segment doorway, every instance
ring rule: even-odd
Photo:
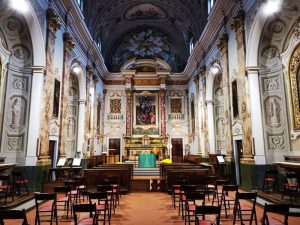
[[[183,139],[181,138],[173,138],[171,139],[172,149],[172,161],[175,163],[179,163],[183,162]]]
[[[119,138],[110,138],[109,141],[109,149],[108,151],[109,155],[119,155],[119,161],[123,160],[122,159],[122,158],[120,154],[120,149],[121,139]]]

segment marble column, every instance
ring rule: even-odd
[[[51,110],[51,106],[53,102],[52,96],[54,79],[53,66],[54,68],[54,57],[55,41],[56,37],[55,35],[56,31],[60,29],[61,25],[59,21],[59,17],[57,16],[52,8],[49,8],[46,13],[47,23],[48,27],[47,28],[46,54],[46,72],[44,78],[43,86],[42,103],[41,119],[40,128],[40,150],[39,159],[42,160],[50,158],[49,153],[49,136],[50,122],[52,113]]]
[[[166,90],[164,89],[160,89],[160,93],[159,91],[160,97],[160,106],[161,122],[160,120],[161,126],[161,136],[164,137],[166,136]]]
[[[77,145],[77,152],[80,152],[82,155],[84,144],[84,127],[85,109],[85,105],[86,101],[84,99],[80,99],[79,101],[78,99],[78,118],[84,118],[82,119],[78,119],[78,129],[77,136],[78,134]]]
[[[59,133],[60,137],[59,146],[59,153],[60,157],[65,157],[66,144],[67,128],[67,115],[68,93],[69,85],[70,71],[70,65],[71,55],[72,51],[75,46],[72,36],[67,32],[66,31],[63,35],[64,48],[63,65],[62,87],[61,91],[60,106],[61,111],[60,116],[60,128]]]
[[[252,133],[254,140],[253,147],[255,150],[255,158],[256,164],[260,164],[264,165],[266,164],[266,160],[264,148],[261,146],[264,146],[263,124],[262,113],[261,102],[260,98],[259,81],[258,77],[259,73],[259,68],[255,67],[249,67],[248,66],[247,71],[249,86],[250,105],[251,111]]]
[[[83,154],[83,158],[88,158],[89,156],[89,152],[87,151],[90,134],[91,130],[90,129],[90,117],[91,113],[90,100],[91,102],[90,95],[90,90],[92,79],[91,81],[92,77],[93,70],[91,66],[87,64],[86,69],[86,94],[85,111],[84,130],[84,141]]]
[[[131,114],[132,102],[132,93],[131,89],[126,89],[126,135],[127,137],[131,136],[132,131],[131,128],[131,118],[132,112]]]
[[[208,131],[209,149],[209,153],[214,154],[216,153],[215,141],[215,137],[214,116],[213,118],[214,112],[214,104],[213,106],[214,101],[212,100],[206,100],[207,108],[207,115],[208,115],[207,119]]]
[[[41,110],[40,106],[42,105],[43,86],[45,70],[45,67],[41,66],[33,66],[32,69],[32,86],[31,97],[30,112],[28,130],[30,130],[30,135],[28,135],[28,141],[26,157],[25,165],[28,166],[35,166],[36,164],[37,151],[39,148],[39,142],[37,141],[39,137],[40,133],[40,120],[35,119],[37,118],[41,118]]]
[[[197,144],[198,148],[197,153],[200,154],[201,154],[200,141],[200,132],[201,132],[199,128],[200,128],[199,123],[200,120],[199,119],[200,112],[199,105],[199,98],[200,100],[199,91],[199,75],[197,70],[197,74],[194,76],[193,80],[195,84],[196,90],[196,95],[194,100],[195,108],[195,135],[197,138]]]
[[[97,106],[96,101],[97,103],[96,91],[97,83],[98,81],[96,77],[97,76],[93,76],[92,85],[93,90],[93,94],[94,98],[93,97],[93,102],[91,102],[92,107],[91,108],[91,137],[90,152],[90,156],[94,156],[95,154],[95,144],[96,126],[97,128],[96,124],[97,120],[96,119]]]
[[[233,156],[233,147],[232,140],[233,142],[232,133],[231,111],[230,91],[229,74],[228,48],[228,37],[226,33],[224,33],[220,38],[218,43],[218,47],[220,51],[220,59],[222,67],[222,82],[224,98],[224,102],[225,122],[224,131],[226,135],[226,154],[227,160],[231,160]]]
[[[208,157],[209,153],[209,143],[208,132],[207,115],[207,111],[206,94],[206,68],[204,65],[200,68],[199,72],[201,77],[202,87],[202,124],[201,123],[202,128],[202,132],[204,132],[204,151],[205,157]]]
[[[248,80],[246,76],[245,59],[245,43],[244,16],[244,12],[239,10],[238,16],[234,17],[231,23],[231,28],[235,31],[236,35],[237,55],[237,61],[238,69],[237,67],[238,79],[240,80],[238,89],[240,89],[240,95],[241,101],[240,112],[242,121],[243,139],[243,153],[241,161],[253,161],[252,148],[252,137],[251,120],[251,116],[249,100],[248,85]]]

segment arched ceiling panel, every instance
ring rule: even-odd
[[[150,45],[149,39],[156,40],[160,39],[162,44],[167,44],[163,48],[168,50],[169,62],[174,72],[179,72],[183,70],[188,58],[189,43],[191,39],[195,41],[199,38],[206,22],[207,14],[207,0],[151,0],[147,1],[127,0],[87,0],[84,11],[86,22],[92,35],[96,41],[101,42],[102,49],[102,53],[108,68],[113,72],[118,71],[119,65],[114,60],[118,54],[125,54],[125,49],[129,50],[128,41],[132,43],[137,35],[141,35],[151,33],[149,37],[144,36],[144,41],[147,42],[142,44],[140,39],[138,48],[142,48]],[[135,51],[137,55],[128,52],[122,58],[128,58],[128,54],[132,57],[148,57],[151,52],[145,50],[148,54],[142,56],[143,48],[139,51]],[[167,56],[162,57],[162,51],[158,50],[160,53],[154,56],[166,60]]]

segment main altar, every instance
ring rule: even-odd
[[[125,150],[124,155],[125,159],[130,160],[137,160],[137,158],[138,154],[145,153],[154,153],[153,150],[157,151],[157,160],[161,160],[167,157],[168,152],[167,151],[167,138],[165,137],[150,137],[147,135],[145,135],[141,137],[124,137],[125,143]]]

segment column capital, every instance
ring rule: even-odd
[[[235,31],[236,33],[240,33],[240,32],[244,31],[244,21],[245,17],[244,15],[244,11],[240,10],[237,15],[238,16],[233,17],[233,20],[232,20],[230,25],[231,29]]]
[[[73,38],[70,33],[66,32],[63,35],[64,48],[69,51],[72,51],[75,46],[75,43]]]
[[[193,78],[193,80],[196,86],[198,87],[199,85],[199,76],[197,73]]]
[[[228,35],[227,33],[223,33],[219,39],[217,46],[221,52],[227,51],[228,49]]]
[[[48,28],[51,32],[55,34],[57,30],[59,30],[61,28],[61,24],[59,20],[59,18],[56,14],[54,9],[50,8],[48,8],[46,12],[46,16]]]

